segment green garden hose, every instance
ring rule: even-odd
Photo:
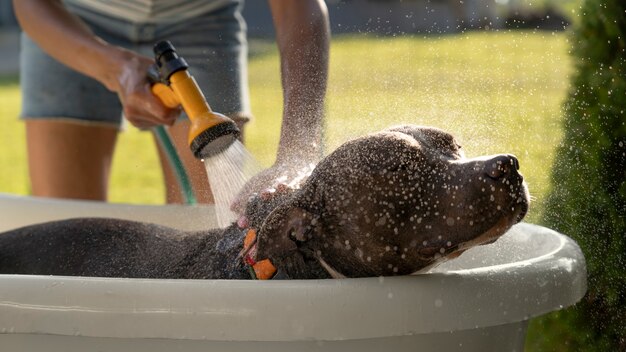
[[[158,142],[167,158],[181,189],[181,194],[186,204],[193,205],[197,204],[197,199],[196,199],[188,176],[180,158],[173,144],[169,135],[163,126],[156,126],[153,130]]]

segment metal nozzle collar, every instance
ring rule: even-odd
[[[155,57],[156,64],[159,70],[159,75],[163,81],[168,82],[171,75],[176,72],[181,70],[185,70],[189,68],[189,66],[185,60],[181,57],[179,57],[174,47],[169,40],[159,42],[154,45],[153,50]]]

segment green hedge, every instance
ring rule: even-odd
[[[576,68],[570,93],[565,104],[564,139],[558,148],[552,172],[552,190],[548,197],[543,223],[575,239],[585,254],[588,271],[588,293],[577,306],[554,315],[543,322],[546,327],[555,326],[565,351],[626,351],[626,59],[626,0],[585,0],[580,12],[581,20],[571,42]]]

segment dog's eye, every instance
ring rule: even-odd
[[[295,242],[298,246],[311,238],[311,228],[308,226],[301,229],[296,228],[294,227],[289,230],[289,234],[288,235],[289,239]]]
[[[397,170],[405,171],[409,168],[408,167],[406,164],[402,163],[397,166]]]
[[[452,137],[449,141],[448,146],[449,150],[454,154],[458,154],[462,153],[462,146],[456,142],[457,141],[453,138]]]
[[[442,146],[441,153],[441,157],[445,159],[445,158],[449,158],[456,159],[464,156],[464,153],[461,146],[452,139],[444,146]]]
[[[456,149],[455,153],[458,157],[463,158],[465,157],[465,153],[461,145],[455,143],[457,149]]]
[[[397,164],[390,167],[384,171],[385,172],[383,173],[390,172],[407,171],[409,168],[407,164],[401,163],[402,164]]]
[[[461,145],[459,145],[456,141],[454,137],[448,134],[441,134],[438,138],[434,140],[434,144],[441,150],[449,150],[453,152],[456,152],[461,149]]]

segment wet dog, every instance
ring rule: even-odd
[[[451,135],[435,128],[402,125],[347,142],[321,161],[297,189],[285,189],[269,199],[253,198],[246,209],[250,229],[242,229],[235,224],[227,228],[197,232],[185,232],[153,224],[102,218],[72,219],[28,226],[0,234],[0,273],[143,278],[217,279],[248,279],[261,263],[268,265],[271,277],[276,271],[281,278],[302,279],[404,275],[421,272],[474,246],[492,242],[523,218],[528,208],[529,196],[515,157],[507,154],[467,159]]]

